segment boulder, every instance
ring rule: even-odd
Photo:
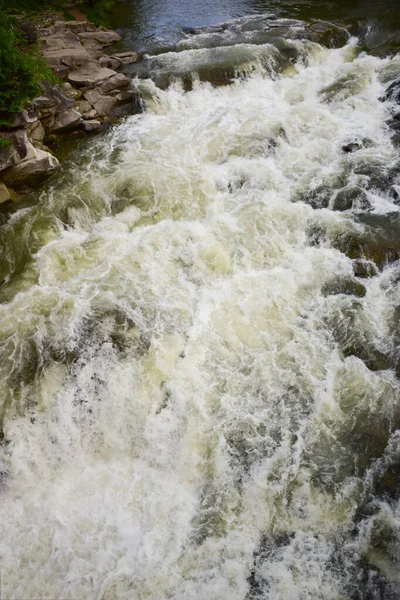
[[[135,52],[124,52],[122,53],[116,53],[112,55],[112,58],[116,59],[120,61],[122,65],[132,64],[138,62],[142,57],[143,56]]]
[[[4,172],[4,182],[13,185],[13,187],[20,187],[26,185],[35,185],[55,172],[60,166],[58,161],[53,155],[46,151],[35,147],[29,141],[29,146],[26,158],[14,166]]]
[[[54,133],[62,133],[76,129],[80,125],[82,121],[82,117],[80,113],[72,109],[70,109],[60,113],[56,116],[54,124],[50,127],[49,132]]]
[[[15,115],[8,125],[8,127],[13,128],[27,127],[31,124],[37,120],[38,116],[36,109],[32,108],[30,109],[23,110]]]
[[[69,82],[64,82],[61,87],[65,95],[69,98],[74,98],[72,99],[77,100],[82,97],[82,93],[80,90],[76,90]]]
[[[28,134],[30,139],[34,141],[40,142],[44,139],[45,135],[45,130],[41,122],[42,121],[36,121],[38,122],[34,123],[30,129],[28,129]]]
[[[97,101],[98,102],[100,98],[100,94],[98,90],[97,89],[93,89],[85,92],[84,95],[85,100],[91,104],[93,107]]]
[[[99,116],[96,110],[94,108],[90,110],[82,115],[86,120],[91,120],[95,119]]]
[[[107,116],[111,114],[113,108],[116,103],[116,101],[115,97],[105,96],[100,96],[99,100],[95,103],[94,107],[97,112],[100,116]]]
[[[121,73],[118,73],[108,79],[101,85],[100,90],[101,94],[106,94],[111,91],[116,89],[120,89],[126,87],[130,84],[130,79]]]
[[[74,103],[74,109],[76,110],[82,115],[86,113],[91,110],[92,110],[92,108],[91,104],[87,101],[83,99],[79,100]]]
[[[4,183],[0,182],[0,204],[1,204],[11,199],[11,196],[7,188]]]
[[[69,73],[68,78],[72,85],[79,87],[90,87],[95,85],[102,81],[110,78],[117,74],[115,71],[107,68],[98,67],[97,65],[91,64],[76,70]]]
[[[52,68],[63,65],[73,69],[86,65],[94,59],[84,47],[81,46],[76,48],[48,50],[43,52],[43,57],[47,64]]]
[[[99,131],[101,127],[101,125],[100,121],[96,120],[87,120],[82,123],[82,127],[85,132],[89,133],[97,131]]]
[[[81,47],[81,42],[78,36],[71,31],[67,30],[66,31],[48,36],[39,38],[39,42],[43,50],[49,50],[70,49],[74,48]]]
[[[0,148],[0,172],[18,163],[21,159],[17,149],[13,144],[12,146],[5,148]]]
[[[101,47],[105,47],[110,45],[113,43],[121,40],[121,36],[113,31],[102,30],[98,30],[94,32],[84,32],[78,34],[81,41],[86,45],[88,41],[93,41],[97,43]]]
[[[103,55],[99,58],[98,62],[100,67],[104,67],[117,71],[121,68],[122,64],[122,63],[119,59],[105,55]]]

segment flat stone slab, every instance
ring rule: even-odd
[[[96,31],[94,32],[90,32],[78,33],[79,38],[84,41],[87,40],[91,40],[97,42],[103,46],[111,45],[113,43],[121,40],[122,39],[120,35],[113,31]]]
[[[118,75],[116,71],[103,67],[98,67],[94,65],[89,66],[91,67],[85,67],[76,70],[69,73],[68,78],[71,83],[79,87],[95,85],[100,82],[116,75]]]

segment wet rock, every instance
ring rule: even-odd
[[[353,270],[356,277],[367,278],[375,276],[378,272],[376,265],[371,261],[363,259],[355,259],[353,262]]]
[[[366,296],[366,288],[361,283],[354,279],[346,278],[338,278],[333,281],[328,283],[323,286],[322,293],[325,296],[341,294],[355,296],[360,298]]]
[[[364,190],[356,186],[347,186],[339,190],[333,195],[331,202],[331,209],[334,211],[344,211],[353,209],[356,210],[370,210],[372,207],[369,201]]]
[[[393,82],[393,83],[389,85],[385,92],[384,96],[380,99],[383,101],[388,101],[388,100],[393,102],[400,103],[400,77]]]
[[[100,82],[108,79],[118,74],[111,69],[98,67],[97,65],[92,65],[70,72],[68,78],[70,82],[78,87],[89,87],[94,86]]]
[[[400,258],[400,213],[396,212],[381,214],[367,212],[358,214],[354,217],[357,221],[364,224],[365,228],[363,232],[359,233],[346,234],[337,238],[332,241],[332,245],[347,255],[350,259],[366,259],[375,263],[379,269],[387,264],[395,261]]]

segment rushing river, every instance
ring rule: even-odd
[[[400,598],[400,353],[400,212],[399,143],[393,121],[397,97],[384,92],[400,72],[400,54],[361,50],[369,42],[338,27],[256,17],[221,28],[187,31],[169,40],[174,50],[145,57],[132,74],[146,106],[143,113],[127,119],[101,139],[93,140],[72,157],[63,172],[8,217],[1,229],[0,343],[1,347],[0,569],[2,600],[394,600]]]

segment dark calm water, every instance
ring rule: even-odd
[[[335,22],[343,22],[354,27],[369,27],[378,38],[396,35],[400,28],[400,0],[333,0],[329,1],[319,0],[154,0],[124,0],[119,6],[112,18],[112,25],[123,32],[126,45],[137,45],[138,41],[161,40],[171,41],[180,37],[182,27],[207,25],[252,14],[271,12],[280,17],[293,18],[308,20],[315,19],[325,19]]]

